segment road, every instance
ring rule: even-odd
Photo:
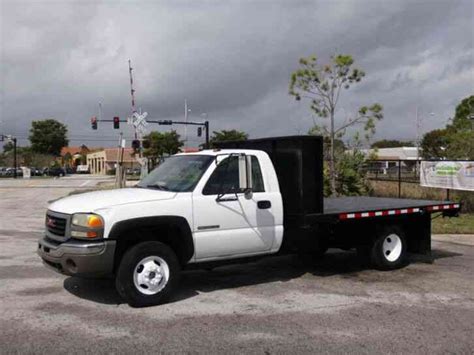
[[[37,240],[41,235],[47,201],[65,195],[89,181],[85,186],[93,186],[100,181],[89,177],[38,182],[39,186],[0,186],[0,353],[58,353],[75,352],[126,353],[137,352],[158,353],[279,353],[351,352],[360,353],[474,353],[474,236],[436,236],[433,243],[435,262],[431,264],[416,259],[406,268],[390,272],[381,272],[368,269],[357,261],[355,253],[333,250],[323,259],[308,266],[294,256],[269,257],[254,263],[222,267],[209,271],[186,272],[176,297],[168,304],[151,308],[134,309],[121,302],[111,280],[84,280],[59,275],[43,267],[35,253]]]

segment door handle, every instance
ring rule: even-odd
[[[238,201],[238,198],[236,197],[232,197],[222,198],[224,197],[220,198],[218,197],[217,199],[216,197],[216,202],[223,202]]]
[[[257,203],[257,207],[260,209],[269,209],[271,206],[271,202],[267,200],[261,200],[263,201],[258,201]]]

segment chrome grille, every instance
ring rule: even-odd
[[[46,216],[46,221],[45,223],[47,231],[51,233],[52,234],[59,236],[65,236],[66,231],[67,219],[54,216],[48,213]]]

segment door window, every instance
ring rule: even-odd
[[[222,193],[235,193],[239,191],[239,181],[238,160],[238,156],[230,156],[222,161],[216,168],[203,189],[203,195],[216,195]],[[265,192],[262,174],[258,160],[255,156],[251,156],[252,168],[253,192]]]

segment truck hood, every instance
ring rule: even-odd
[[[101,209],[119,205],[144,202],[171,199],[176,196],[176,192],[170,192],[150,189],[134,188],[126,188],[120,189],[98,191],[78,194],[62,198],[51,203],[47,209],[57,212],[69,214],[81,212],[93,212]]]

